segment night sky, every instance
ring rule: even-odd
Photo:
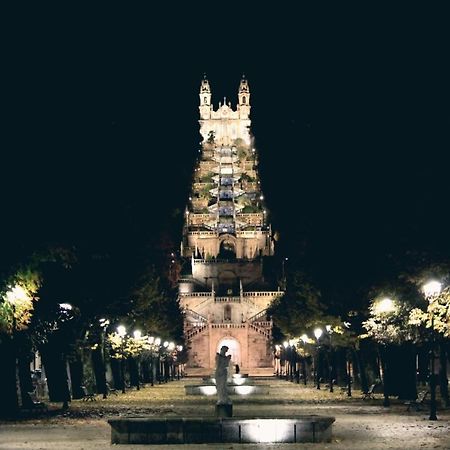
[[[224,4],[222,9],[205,3],[202,10],[90,11],[27,11],[9,31],[7,63],[3,68],[8,72],[6,129],[11,134],[2,156],[3,231],[1,240],[3,268],[18,255],[47,242],[62,242],[108,249],[118,247],[142,248],[167,229],[178,246],[181,235],[178,218],[188,197],[191,175],[198,152],[198,90],[204,71],[210,80],[215,107],[225,96],[235,105],[240,77],[245,72],[251,88],[252,128],[260,158],[261,181],[274,229],[280,232],[278,254],[292,258],[300,255],[306,271],[310,272],[323,290],[344,288],[349,295],[356,295],[356,286],[384,276],[388,262],[407,252],[426,251],[440,259],[450,257],[448,206],[448,164],[450,113],[448,59],[450,38],[446,11],[399,8],[372,10],[346,8],[319,11],[267,10],[257,12]]]

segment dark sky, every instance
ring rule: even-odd
[[[173,210],[183,208],[198,148],[198,88],[204,71],[210,80],[215,106],[225,95],[235,104],[240,75],[246,73],[252,93],[252,127],[260,157],[262,184],[275,229],[281,233],[280,252],[290,256],[303,248],[306,263],[324,285],[370,279],[386,261],[386,255],[425,249],[449,257],[448,215],[449,87],[448,58],[450,41],[446,10],[405,8],[365,9],[351,7],[319,10],[254,10],[204,3],[200,9],[172,10],[32,11],[16,16],[8,36],[7,75],[8,118],[4,123],[11,136],[5,148],[2,175],[4,212],[3,255],[11,255],[39,243],[49,241],[74,241],[101,247],[136,245],[150,235],[173,226]]]

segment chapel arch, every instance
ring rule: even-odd
[[[224,259],[236,259],[236,239],[233,235],[226,234],[219,237],[219,253],[218,257]]]
[[[241,365],[241,346],[240,342],[236,339],[230,336],[226,336],[218,341],[217,346],[217,352],[220,352],[220,348],[225,344],[229,349],[227,354],[231,354],[231,360],[232,364],[236,364]]]

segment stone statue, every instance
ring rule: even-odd
[[[226,346],[221,346],[220,353],[216,353],[216,364],[215,375],[217,392],[218,398],[217,403],[218,405],[231,404],[231,401],[228,395],[227,389],[227,385],[228,371],[231,355],[225,355],[229,348]]]

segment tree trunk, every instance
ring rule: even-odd
[[[362,391],[363,392],[367,392],[369,388],[368,383],[365,367],[364,360],[361,350],[355,350],[354,352],[357,364],[359,374],[360,382],[360,387]]]
[[[49,395],[49,400],[52,402],[66,402],[70,401],[70,393],[68,383],[66,361],[65,357],[61,353],[57,353],[47,345],[42,347],[40,352],[45,369]]]
[[[16,361],[14,348],[14,344],[9,337],[4,338],[3,335],[0,345],[0,353],[2,356],[2,367],[0,371],[0,387],[1,391],[0,412],[0,417],[7,417],[15,414],[18,410],[17,384],[16,383]]]
[[[22,399],[23,400],[27,393],[33,391],[33,385],[31,377],[30,363],[30,359],[28,355],[20,354],[18,360],[18,370],[20,386],[20,390]]]
[[[442,401],[445,406],[446,407],[450,406],[449,394],[448,389],[447,366],[447,353],[445,344],[442,342],[439,343],[440,357],[439,382],[440,386],[440,393]]]
[[[80,355],[77,351],[75,361],[69,362],[71,380],[72,390],[72,394],[74,399],[80,399],[84,397],[84,393],[82,388],[80,387],[84,385],[83,368],[83,363]]]
[[[393,363],[395,360],[395,371],[394,369],[395,377],[396,393],[399,399],[407,400],[416,399],[417,395],[416,358],[416,351],[415,346],[411,343],[407,342],[395,348]]]
[[[29,340],[24,333],[16,333],[16,354],[17,360],[18,378],[20,389],[19,393],[21,398],[22,406],[23,404],[23,400],[26,395],[34,389],[31,377],[31,371],[30,367],[31,359],[31,344]]]
[[[106,383],[106,369],[105,364],[103,358],[103,354],[102,349],[98,347],[92,353],[92,363],[94,372],[96,387],[96,392],[98,393],[107,394]]]
[[[121,378],[121,359],[111,358],[110,362],[111,364],[111,369],[114,386],[114,388],[118,390],[122,387]]]
[[[128,364],[130,376],[130,386],[137,386],[138,384],[138,367],[136,358],[134,358],[130,357],[129,359],[128,357]]]

